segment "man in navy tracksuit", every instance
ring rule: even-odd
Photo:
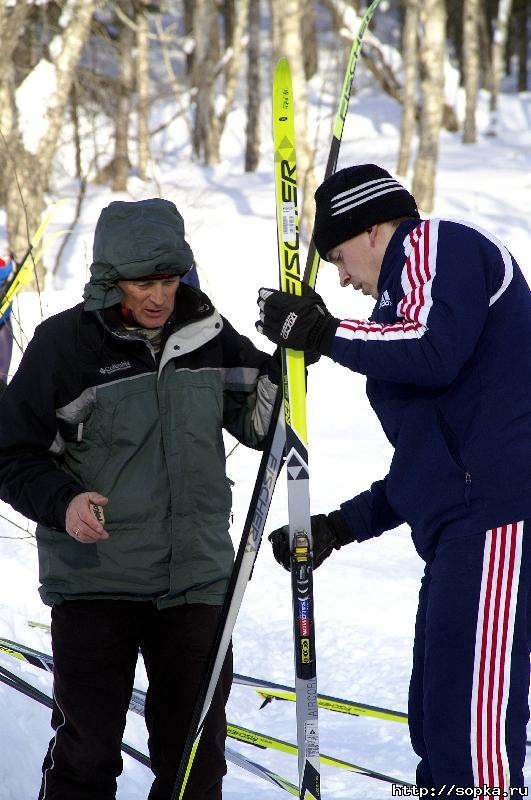
[[[342,545],[375,537],[405,521],[410,525],[415,548],[427,564],[420,592],[409,700],[409,717],[412,746],[421,759],[417,769],[417,785],[453,795],[456,787],[522,788],[526,748],[531,630],[531,293],[519,267],[505,246],[492,235],[471,224],[438,219],[421,220],[413,197],[386,171],[372,164],[345,168],[325,181],[316,193],[315,244],[320,255],[338,266],[341,285],[359,289],[377,301],[369,320],[335,319],[315,291],[300,297],[266,289],[260,290],[261,319],[256,326],[278,345],[321,353],[352,370],[367,375],[367,396],[395,450],[388,476],[329,514],[311,517],[315,567]],[[270,534],[276,559],[289,569],[288,534],[286,526]]]

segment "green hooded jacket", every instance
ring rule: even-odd
[[[228,530],[231,507],[230,484],[226,474],[223,428],[250,447],[259,447],[267,431],[276,388],[267,375],[275,363],[234,330],[201,291],[181,283],[177,291],[174,313],[163,328],[162,351],[157,355],[141,329],[125,329],[115,307],[107,306],[115,269],[127,280],[136,277],[139,262],[150,275],[162,262],[150,263],[155,241],[167,260],[160,271],[182,270],[191,264],[192,256],[165,221],[158,226],[156,214],[142,236],[136,203],[127,225],[119,214],[116,226],[98,224],[95,241],[95,278],[85,290],[86,306],[79,305],[45,321],[38,328],[2,401],[0,447],[6,468],[1,475],[2,498],[36,522],[42,597],[47,604],[80,597],[155,599],[159,607],[188,602],[221,604],[232,567],[233,550]],[[110,498],[104,514],[109,539],[84,545],[65,533],[65,512],[71,498],[83,491],[97,491]],[[134,238],[134,253],[127,247]]]

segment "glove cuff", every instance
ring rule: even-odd
[[[333,546],[337,549],[346,544],[350,543],[355,540],[346,522],[341,510],[335,510],[328,514],[327,517],[328,523],[335,539]]]
[[[308,337],[307,350],[316,352],[328,356],[330,355],[334,338],[338,327],[341,321],[330,314],[328,314],[314,326]]]
[[[281,382],[282,373],[281,354],[280,347],[277,347],[274,352],[270,357],[267,363],[266,372],[270,380],[274,385],[279,386]]]

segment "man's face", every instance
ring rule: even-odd
[[[173,312],[176,292],[180,282],[180,275],[169,278],[137,280],[133,281],[124,280],[117,283],[123,294],[123,304],[131,310],[137,322],[145,328],[155,328],[162,327]]]
[[[356,290],[361,290],[364,295],[370,295],[375,299],[379,296],[377,288],[382,261],[380,250],[376,245],[378,226],[376,225],[370,229],[332,248],[327,255],[327,259],[338,268],[340,284],[344,288],[350,285]]]

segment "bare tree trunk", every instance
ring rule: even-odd
[[[148,37],[149,29],[147,11],[141,7],[136,17],[137,25],[137,46],[136,69],[136,80],[138,100],[138,170],[140,179],[145,180],[147,176],[147,171],[150,155],[149,130],[148,122],[149,118],[149,41]]]
[[[112,179],[112,191],[126,191],[130,164],[129,153],[129,129],[131,109],[131,98],[133,86],[134,65],[133,60],[133,50],[135,38],[134,32],[128,24],[122,23],[120,28],[118,48],[119,52],[119,95],[114,119],[115,139],[115,148],[113,160]],[[132,9],[131,4],[122,0],[121,8],[129,20],[132,20]]]
[[[12,145],[12,137],[17,135],[16,122],[14,56],[19,40],[24,30],[30,7],[30,3],[19,3],[9,6],[6,0],[0,0],[0,30],[2,34],[2,45],[0,49],[0,190],[0,204],[5,206],[7,190],[11,172],[8,168],[9,150]]]
[[[412,140],[415,129],[417,102],[418,41],[419,9],[419,0],[406,0],[405,17],[402,41],[403,65],[404,80],[402,96],[402,112],[400,142],[397,170],[398,175],[406,175],[408,170]]]
[[[76,82],[74,81],[71,88],[70,95],[70,114],[72,122],[74,134],[75,156],[75,168],[76,178],[80,179],[82,175],[81,146],[81,141],[79,120],[78,107],[78,98]]]
[[[0,107],[1,111],[0,122],[0,205],[5,205],[9,183],[13,178],[13,172],[9,165],[9,161],[13,156],[14,143],[17,139],[18,133],[16,126],[15,92],[13,75],[11,69],[3,72],[0,84]]]
[[[233,37],[232,52],[225,71],[225,100],[223,109],[218,118],[219,136],[223,132],[228,114],[233,106],[237,83],[240,70],[242,51],[243,53],[244,34],[247,27],[248,20],[249,0],[240,0],[233,33]]]
[[[479,9],[479,0],[464,0],[463,31],[463,67],[465,94],[466,98],[463,138],[463,144],[473,144],[477,141],[476,118],[476,110],[479,85],[479,23],[478,19]]]
[[[0,5],[0,29],[2,32],[2,46],[0,49],[0,81],[13,58],[13,54],[17,46],[19,38],[24,28],[27,17],[31,7],[29,3],[20,3],[8,4],[5,0],[1,0]]]
[[[484,86],[488,87],[492,87],[492,73],[491,50],[491,42],[489,25],[486,10],[483,4],[480,4],[478,15],[479,39],[481,72],[484,77]]]
[[[223,44],[225,51],[233,46],[234,42],[236,23],[235,0],[222,0],[221,6],[223,23]]]
[[[506,46],[507,42],[509,18],[511,12],[512,0],[499,0],[497,19],[495,23],[492,50],[492,80],[490,100],[490,106],[489,135],[497,135],[497,111],[499,90],[503,72]]]
[[[301,9],[300,0],[282,0],[281,33],[282,49],[284,53],[289,54],[289,60],[291,69],[295,102],[295,122],[297,153],[298,182],[302,193],[301,218],[301,233],[309,239],[313,228],[314,212],[314,194],[317,187],[314,169],[314,162],[315,154],[308,141],[308,114],[307,89],[304,68],[303,47],[300,20]]]
[[[272,48],[271,55],[273,66],[276,66],[277,62],[282,56],[282,41],[281,22],[283,5],[282,0],[269,0],[271,25],[271,44]]]
[[[215,0],[197,0],[195,4],[194,23],[195,41],[194,64],[194,84],[197,89],[193,138],[193,146],[195,155],[202,160],[204,164],[211,165],[219,162],[219,154],[220,134],[214,100],[214,64],[212,42],[214,28],[217,28],[216,9]]]
[[[260,0],[249,0],[249,35],[247,81],[247,118],[245,164],[245,172],[255,171],[258,166],[260,155],[260,101],[261,85],[260,62]]]
[[[422,48],[420,48],[421,92],[422,96],[419,131],[419,146],[415,166],[412,190],[419,206],[429,214],[433,210],[435,190],[435,180],[438,156],[438,149],[443,110],[444,71],[446,19],[445,0],[423,0],[420,17],[423,27]]]
[[[30,237],[37,226],[44,206],[44,193],[48,185],[53,159],[58,143],[77,63],[83,46],[89,33],[91,20],[96,0],[69,0],[64,7],[61,18],[62,33],[57,35],[56,41],[61,43],[61,49],[53,64],[56,90],[41,114],[47,125],[34,153],[26,149],[23,144],[14,99],[14,82],[11,68],[3,76],[2,91],[2,130],[8,130],[2,139],[6,157],[4,178],[6,189],[7,230],[10,246],[19,257],[25,251]],[[37,269],[32,289],[43,285],[44,267],[40,264]],[[8,48],[15,47],[22,30],[13,29],[13,40],[2,43]]]
[[[194,37],[194,20],[195,0],[183,0],[183,7],[184,13],[183,17],[184,27],[184,33],[186,37]],[[186,50],[186,73],[188,77],[193,77],[194,67],[194,50]]]
[[[528,90],[528,72],[527,68],[529,53],[528,25],[529,13],[529,5],[528,0],[523,0],[517,15],[518,45],[518,78],[517,87],[519,92],[524,92]]]
[[[318,51],[315,22],[315,5],[314,0],[301,0],[301,33],[303,44],[304,69],[306,80],[310,80],[318,71]]]
[[[96,0],[70,0],[63,13],[65,17],[65,26],[62,38],[64,43],[61,52],[55,62],[56,81],[57,89],[46,112],[48,123],[48,128],[40,143],[38,152],[39,158],[45,165],[46,177],[49,172],[63,123],[64,114],[76,68],[82,49],[90,30],[90,24],[93,12],[96,5]]]
[[[24,29],[30,8],[29,3],[16,3],[10,7],[5,0],[0,0],[0,30],[2,34],[2,45],[0,49],[0,193],[0,204],[5,206],[8,181],[8,170],[9,150],[13,133],[16,135],[16,116],[14,80],[14,64],[13,57],[20,37]]]

